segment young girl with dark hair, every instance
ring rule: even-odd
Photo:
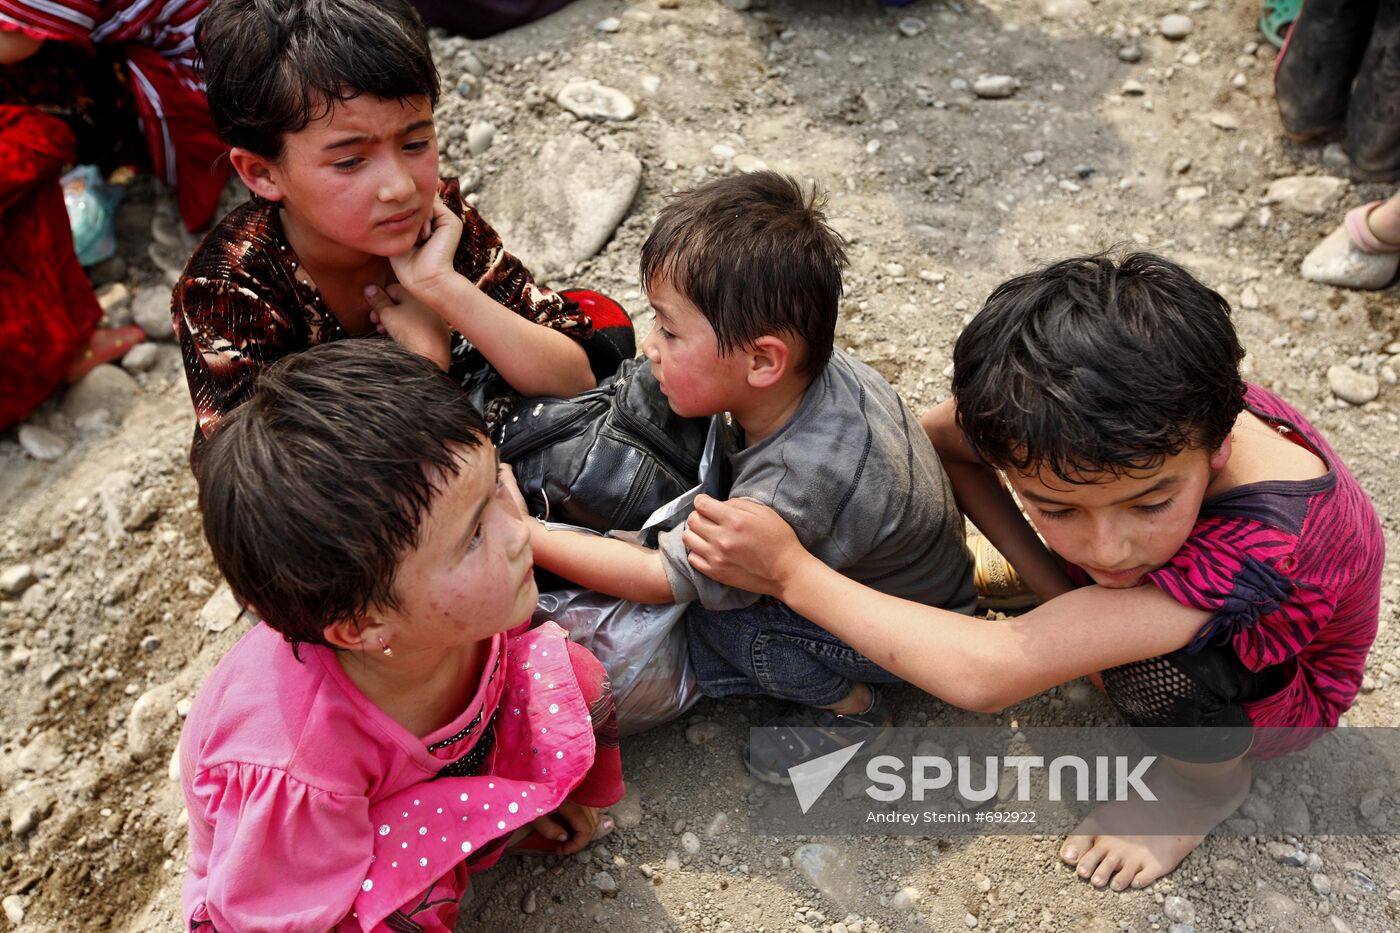
[[[953,398],[924,416],[924,426],[943,460],[961,508],[1047,602],[1019,617],[993,624],[888,597],[837,575],[806,553],[776,515],[753,502],[700,499],[685,538],[695,568],[728,584],[775,596],[892,672],[958,706],[991,712],[1077,677],[1099,673],[1109,699],[1148,746],[1168,762],[1160,792],[1169,803],[1145,813],[1139,802],[1110,803],[1092,813],[1061,847],[1061,857],[1096,886],[1142,887],[1171,871],[1241,803],[1250,785],[1250,758],[1282,755],[1335,726],[1359,693],[1367,652],[1377,632],[1384,539],[1374,507],[1336,453],[1299,412],[1267,389],[1240,380],[1242,352],[1223,298],[1171,262],[1145,253],[1115,261],[1106,255],[1067,260],[1002,283],[962,334],[954,351]],[[1044,539],[1043,545],[996,474],[1001,470]]]
[[[386,333],[472,387],[490,422],[513,394],[573,396],[633,353],[632,328],[621,308],[595,292],[560,294],[538,285],[476,210],[464,203],[455,180],[439,178],[433,111],[440,90],[423,23],[406,0],[215,0],[202,17],[197,40],[215,126],[232,148],[230,162],[255,197],[220,221],[191,258],[173,296],[173,318],[198,419],[193,459],[226,414],[248,397],[260,370],[283,356],[332,340]]]

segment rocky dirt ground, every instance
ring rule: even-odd
[[[1235,303],[1250,377],[1288,397],[1330,437],[1376,500],[1394,554],[1400,522],[1396,459],[1400,310],[1396,290],[1356,294],[1302,281],[1298,262],[1349,205],[1388,194],[1387,187],[1349,182],[1344,154],[1283,141],[1270,92],[1271,49],[1256,32],[1258,3],[1242,0],[922,0],[898,11],[855,0],[582,0],[548,20],[483,43],[436,37],[445,91],[439,114],[444,164],[550,283],[584,285],[616,295],[647,324],[634,266],[649,221],[668,193],[717,175],[766,164],[829,190],[832,220],[853,244],[838,343],[883,371],[916,410],[945,396],[951,341],[996,282],[1041,261],[1117,244],[1155,249],[1186,264]],[[166,313],[170,283],[192,244],[174,231],[167,200],[139,179],[119,215],[120,255],[92,272],[112,320],[137,319],[159,339],[45,406],[23,429],[0,436],[0,655],[9,697],[0,709],[0,890],[9,924],[23,930],[175,929],[186,846],[184,813],[170,764],[181,716],[207,670],[244,628],[202,542],[186,455],[193,419]],[[625,742],[631,788],[612,838],[573,860],[521,860],[485,875],[464,914],[463,929],[651,931],[1145,930],[1388,930],[1400,925],[1400,855],[1392,837],[1255,837],[1240,831],[1209,840],[1172,876],[1141,893],[1092,891],[1056,861],[1056,837],[802,839],[748,833],[745,798],[754,791],[738,756],[748,726],[772,713],[765,703],[700,704],[687,719]],[[992,717],[968,717],[910,689],[895,692],[901,723],[1093,724],[1113,722],[1112,712],[1085,683],[1074,683]],[[1400,578],[1392,557],[1368,679],[1347,723],[1386,726],[1400,719]],[[1255,788],[1264,805],[1306,811],[1312,787]],[[559,103],[563,101],[627,119],[583,120]],[[823,873],[802,870],[814,850],[833,856]],[[1378,809],[1388,810],[1400,790],[1381,780]]]

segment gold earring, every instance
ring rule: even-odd
[[[386,644],[384,640],[380,637],[379,642],[383,655],[387,658],[393,658],[393,650],[390,646]]]

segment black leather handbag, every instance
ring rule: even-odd
[[[654,510],[697,485],[699,468],[710,419],[675,416],[651,373],[650,360],[639,358],[623,362],[613,377],[572,399],[538,398],[520,400],[499,422],[492,436],[503,460],[513,466],[520,489],[533,516],[598,530],[638,530]]]

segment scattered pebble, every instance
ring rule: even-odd
[[[227,584],[221,584],[201,609],[196,621],[198,627],[207,631],[218,633],[227,629],[237,620],[242,610]]]
[[[466,132],[466,138],[469,151],[474,155],[480,155],[486,152],[491,146],[495,138],[496,128],[492,123],[485,121],[472,121]]]
[[[612,816],[618,829],[631,830],[640,825],[643,819],[643,812],[641,791],[635,782],[628,782],[623,798],[609,808],[609,812]]]
[[[146,372],[153,368],[159,359],[160,351],[157,344],[150,342],[144,342],[135,345],[124,355],[121,361],[122,368],[130,372]]]
[[[1194,924],[1196,911],[1192,901],[1176,895],[1170,895],[1165,898],[1163,905],[1163,913],[1172,923],[1187,924]]]
[[[974,81],[972,87],[974,92],[979,98],[990,99],[1003,99],[1012,96],[1019,87],[1019,81],[1014,77],[1007,75],[982,75]]]
[[[174,688],[168,683],[146,691],[134,703],[128,715],[126,726],[127,750],[134,761],[142,761],[149,757],[169,732],[178,727],[178,718],[175,711]]]
[[[927,27],[925,21],[917,17],[902,17],[897,26],[898,30],[903,36],[912,38],[919,35],[925,31]]]
[[[110,364],[104,364],[95,367],[68,389],[62,407],[65,415],[73,421],[98,410],[105,410],[118,420],[123,418],[132,405],[139,388],[132,376],[120,368]]]
[[[1119,48],[1117,54],[1120,60],[1127,63],[1135,63],[1141,60],[1142,56],[1142,51],[1138,46],[1130,44]]]
[[[594,875],[592,884],[606,898],[616,897],[618,892],[618,884],[615,878],[608,871],[600,871]]]
[[[142,290],[132,302],[132,321],[143,330],[151,340],[174,341],[171,306],[171,291],[159,285],[155,285]]]
[[[1147,93],[1146,86],[1136,79],[1128,79],[1120,86],[1120,92],[1126,96],[1141,96]]]
[[[792,859],[798,870],[819,893],[836,903],[849,903],[858,889],[850,866],[843,852],[834,846],[820,843],[810,843],[799,847]]]
[[[1267,844],[1266,849],[1271,857],[1276,861],[1290,867],[1299,867],[1305,864],[1307,855],[1292,844],[1275,841]]]
[[[904,912],[917,908],[922,900],[922,893],[917,887],[907,886],[899,889],[890,899],[890,907],[897,911]]]
[[[0,592],[12,597],[17,597],[38,581],[31,564],[24,563],[9,566],[0,572]]]
[[[1307,254],[1301,266],[1301,274],[1305,279],[1323,284],[1358,289],[1382,289],[1394,278],[1400,266],[1400,254],[1368,253],[1357,248],[1351,240],[1344,225],[1339,225]]]
[[[1240,124],[1238,118],[1231,114],[1218,111],[1210,114],[1209,119],[1210,124],[1218,129],[1226,131],[1233,131],[1238,129]]]
[[[1192,31],[1193,23],[1190,17],[1182,14],[1169,14],[1160,19],[1159,30],[1164,37],[1174,40],[1184,39]]]
[[[688,743],[694,746],[703,746],[720,737],[723,733],[723,729],[720,723],[710,720],[704,720],[691,725],[686,729],[685,736]]]
[[[32,458],[42,461],[54,461],[61,457],[68,449],[68,443],[64,438],[52,431],[26,421],[18,427],[18,440],[22,449]]]
[[[701,848],[701,843],[699,837],[693,832],[688,831],[682,834],[680,842],[682,850],[689,855],[695,855],[699,853]]]
[[[527,890],[522,899],[521,906],[521,912],[527,915],[532,915],[538,910],[537,893],[533,887]]]
[[[608,17],[597,22],[595,28],[598,32],[607,33],[617,33],[621,28],[621,20],[616,17]]]
[[[1310,880],[1310,884],[1313,890],[1318,894],[1324,897],[1330,895],[1332,888],[1330,879],[1326,874],[1318,873],[1312,876]]]
[[[1220,229],[1230,231],[1236,230],[1242,226],[1246,218],[1246,212],[1239,210],[1223,210],[1215,212],[1212,216],[1212,223]]]
[[[1379,395],[1380,387],[1378,377],[1359,372],[1346,365],[1332,365],[1327,371],[1327,381],[1330,389],[1335,396],[1353,405],[1361,405],[1373,400]]]
[[[11,894],[0,900],[0,904],[7,919],[12,925],[18,925],[23,922],[25,915],[24,899],[18,895]]]
[[[1034,167],[1043,164],[1046,158],[1045,152],[1041,150],[1030,150],[1021,155],[1021,160],[1028,165]]]

